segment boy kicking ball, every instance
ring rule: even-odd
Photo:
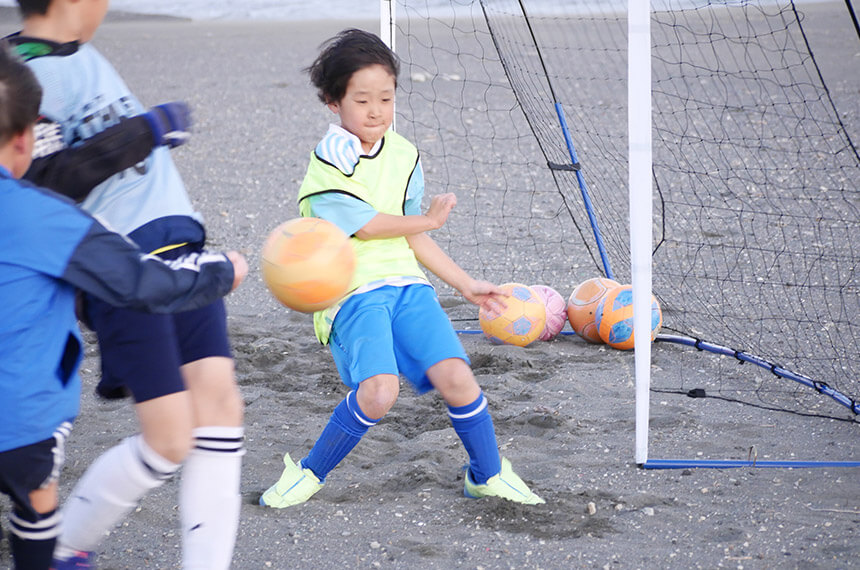
[[[103,453],[83,474],[62,510],[65,522],[55,554],[57,569],[90,567],[107,533],[124,520],[151,491],[177,475],[183,567],[213,570],[230,568],[241,510],[240,481],[244,442],[244,404],[236,382],[225,307],[221,299],[196,309],[167,315],[154,315],[111,305],[90,294],[84,304],[84,312],[98,339],[102,373],[97,392],[106,398],[132,397],[140,429]],[[39,80],[44,90],[34,161],[24,178],[81,202],[82,208],[105,222],[153,256],[170,261],[186,255],[202,255],[207,237],[201,214],[196,211],[171,152],[190,138],[191,116],[187,104],[175,100],[148,108],[133,94],[115,68],[90,43],[108,11],[109,0],[18,0],[24,28],[8,38]]]
[[[260,498],[261,505],[280,508],[303,503],[322,488],[328,474],[392,407],[399,393],[399,375],[403,375],[419,394],[436,388],[447,404],[449,417],[469,456],[464,493],[471,498],[494,496],[520,503],[537,504],[544,502],[518,477],[507,460],[500,457],[488,403],[469,366],[469,360],[419,263],[475,304],[490,310],[504,305],[504,295],[496,285],[471,278],[425,232],[442,227],[456,202],[454,194],[435,195],[426,214],[420,212],[425,182],[417,148],[390,129],[393,120],[395,94],[399,64],[395,55],[377,36],[351,28],[331,39],[308,71],[322,101],[340,118],[340,125],[333,125],[311,154],[308,170],[299,192],[300,215],[327,219],[351,236],[358,261],[349,294],[333,306],[313,315],[317,339],[328,344],[343,382],[350,388],[307,456],[296,463],[286,454],[283,475]]]
[[[134,244],[107,229],[68,200],[49,191],[19,180],[31,163],[42,90],[33,72],[0,42],[0,229],[0,388],[0,492],[11,497],[10,541],[14,567],[23,570],[48,570],[63,520],[58,507],[58,482],[64,459],[64,444],[78,412],[81,384],[77,369],[84,352],[75,314],[75,292],[77,288],[113,305],[157,312],[192,310],[209,304],[237,286],[247,273],[247,262],[237,253],[186,256],[173,265],[141,252]]]

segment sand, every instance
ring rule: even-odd
[[[94,41],[146,105],[183,98],[192,105],[196,122],[192,142],[173,151],[196,205],[204,214],[213,247],[240,249],[253,269],[246,283],[228,298],[229,321],[241,390],[245,400],[247,437],[242,486],[243,505],[234,568],[720,568],[856,568],[860,545],[860,475],[856,468],[644,470],[634,464],[633,354],[590,345],[572,335],[522,348],[493,345],[479,335],[461,335],[478,379],[489,398],[502,452],[548,504],[529,508],[492,499],[476,501],[462,497],[462,470],[467,458],[436,394],[417,397],[405,387],[393,410],[330,475],[324,489],[303,506],[275,511],[257,506],[260,493],[280,475],[284,451],[299,459],[307,452],[344,392],[327,349],[315,342],[309,316],[290,312],[271,299],[260,278],[258,249],[270,229],[296,214],[294,199],[310,151],[332,117],[317,101],[300,69],[312,61],[319,43],[346,25],[342,22],[207,22],[113,17],[105,23]],[[652,457],[806,460],[860,460],[857,421],[833,404],[832,419],[808,418],[717,400],[658,393],[652,395]],[[173,480],[145,498],[138,509],[105,539],[99,554],[100,569],[179,568],[178,481]],[[69,443],[62,485],[63,497],[93,458],[137,429],[129,403],[99,401],[92,392],[99,373],[96,348],[89,332],[81,414]],[[658,375],[688,379],[713,373],[710,357],[677,346],[655,345],[652,370]],[[17,27],[8,10],[0,13],[0,34]],[[857,97],[856,84],[840,84],[839,97]],[[8,544],[0,544],[0,567],[10,565]],[[845,45],[831,45],[833,62],[844,56]],[[462,305],[455,296],[442,292],[445,306]],[[856,37],[848,53],[857,59]],[[826,9],[845,10],[838,2]]]

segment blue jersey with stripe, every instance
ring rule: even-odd
[[[0,452],[47,439],[62,422],[71,420],[77,415],[81,381],[75,371],[80,357],[81,339],[74,312],[75,291],[72,285],[60,280],[73,252],[92,224],[84,215],[66,215],[61,210],[68,205],[36,192],[28,192],[9,177],[0,177],[0,264],[0,366]]]
[[[75,313],[75,289],[79,288],[116,305],[157,312],[169,312],[196,308],[210,303],[230,290],[233,279],[233,265],[221,254],[201,254],[166,262],[154,256],[144,254],[130,241],[106,229],[92,217],[61,196],[13,178],[7,170],[0,167],[0,318],[0,452],[38,442],[51,437],[58,425],[77,416],[80,390],[77,368],[82,355],[82,343]]]

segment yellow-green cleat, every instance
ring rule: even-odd
[[[502,458],[500,473],[492,477],[484,484],[478,484],[474,482],[468,469],[466,470],[464,492],[465,496],[471,498],[479,498],[493,496],[519,503],[530,505],[543,504],[544,500],[532,492],[517,474],[513,470],[509,460]]]
[[[284,457],[285,468],[278,482],[264,492],[259,501],[260,505],[275,508],[283,508],[303,503],[323,487],[316,475],[309,468],[302,468],[300,464],[293,462],[288,453]]]

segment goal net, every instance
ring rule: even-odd
[[[654,350],[704,350],[701,366],[680,384],[665,385],[657,374],[650,390],[692,396],[715,396],[756,406],[856,423],[860,405],[860,295],[856,273],[860,250],[860,157],[809,42],[801,8],[788,0],[756,1],[653,0],[651,18],[653,201],[653,289],[665,317],[660,339],[693,348],[657,344]],[[397,129],[420,148],[428,189],[455,192],[460,200],[446,226],[433,235],[468,272],[491,281],[550,285],[566,297],[577,284],[591,277],[610,275],[622,284],[631,282],[628,185],[627,3],[618,1],[396,0],[395,39],[402,66],[397,107]],[[475,329],[476,311],[452,300],[446,302],[455,325]],[[556,103],[565,111],[569,140],[561,129]]]

